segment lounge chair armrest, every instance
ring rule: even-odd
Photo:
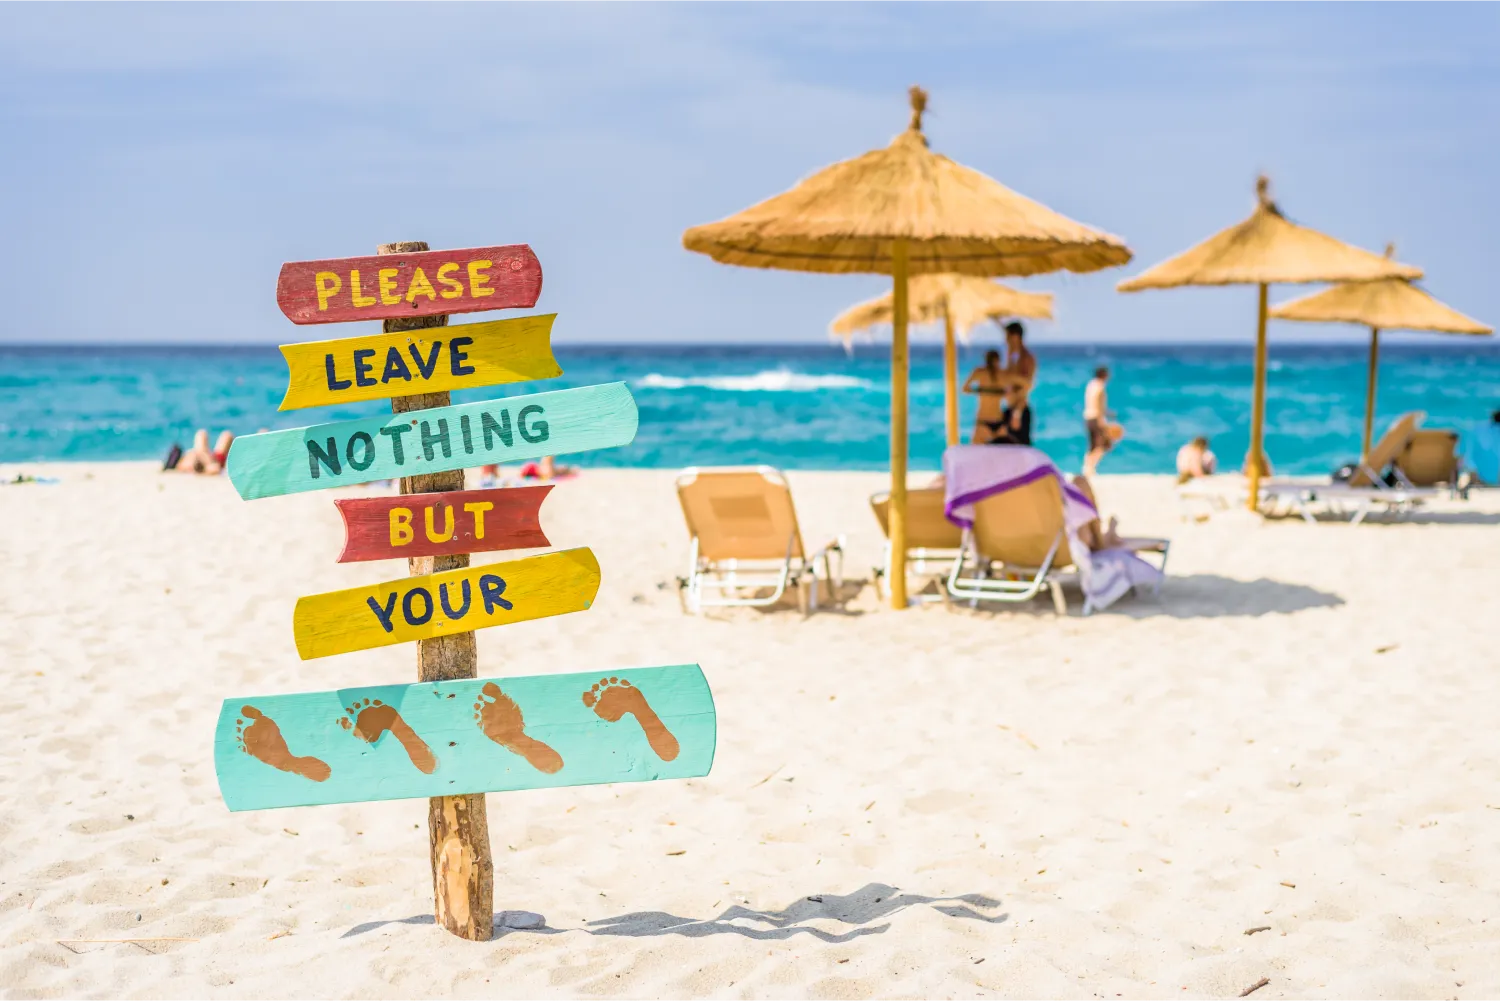
[[[1137,552],[1144,551],[1164,551],[1170,547],[1171,540],[1166,538],[1146,537],[1122,537],[1120,541],[1123,547]]]
[[[817,559],[830,552],[836,551],[842,553],[846,544],[846,536],[840,535],[831,540],[815,551],[809,554],[807,558],[809,560]]]

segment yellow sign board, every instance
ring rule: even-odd
[[[600,583],[599,564],[589,548],[577,548],[518,560],[487,564],[300,598],[294,610],[294,639],[303,660],[585,610],[594,602]]]
[[[562,372],[552,353],[550,336],[556,313],[519,318],[284,345],[280,347],[290,370],[288,389],[278,409],[285,410],[551,378]]]

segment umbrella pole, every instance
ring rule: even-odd
[[[889,585],[892,607],[898,610],[906,608],[906,509],[908,430],[908,249],[906,239],[893,240],[892,256],[893,302],[891,450],[891,479],[889,521],[889,539],[891,550]]]
[[[944,314],[945,331],[944,356],[946,434],[946,445],[951,446],[959,444],[959,413],[957,379],[957,357],[954,327],[951,315],[945,305]]]
[[[1258,494],[1263,466],[1263,436],[1267,359],[1267,336],[1268,286],[1261,282],[1258,286],[1258,316],[1252,409],[1251,441],[1247,459],[1248,473],[1248,508],[1252,511],[1258,511]]]
[[[1370,452],[1377,386],[1377,378],[1379,347],[1379,329],[1371,327],[1371,335],[1367,387],[1366,412],[1364,419],[1361,461],[1365,460]]]

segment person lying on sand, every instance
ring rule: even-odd
[[[209,432],[205,429],[199,429],[195,434],[192,448],[183,453],[175,443],[164,464],[164,471],[169,471],[213,475],[222,472],[234,435],[228,430],[222,431],[213,448],[209,448]],[[172,452],[179,453],[174,459]]]
[[[554,456],[544,456],[539,462],[528,462],[522,468],[520,474],[523,479],[537,479],[543,481],[566,478],[577,475],[577,467],[555,465]]]

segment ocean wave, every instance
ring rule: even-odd
[[[710,376],[685,378],[649,373],[634,381],[634,385],[639,388],[674,390],[689,388],[698,388],[735,392],[802,392],[826,389],[869,389],[873,387],[867,380],[843,375],[813,375],[798,373],[785,369],[759,371],[752,375]]]

